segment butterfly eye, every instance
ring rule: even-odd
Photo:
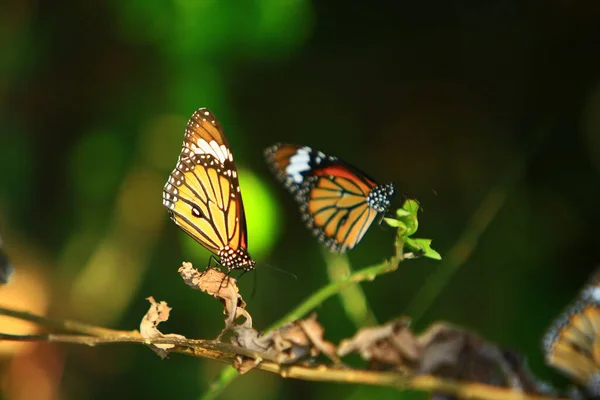
[[[192,207],[192,214],[194,217],[201,218],[205,218],[205,216],[203,212],[195,205],[193,206]]]

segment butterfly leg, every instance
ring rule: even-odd
[[[220,263],[218,259],[212,254],[211,254],[209,258],[207,268],[213,268],[213,261],[214,263],[214,267],[216,267],[220,266]]]

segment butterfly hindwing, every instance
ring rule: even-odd
[[[231,269],[253,269],[254,263],[247,251],[247,242],[246,223],[241,194],[233,157],[221,126],[212,113],[206,109],[200,109],[193,114],[187,125],[182,149],[176,168],[171,174],[163,192],[163,203],[169,210],[174,221],[187,233],[209,250],[220,257],[221,264]]]

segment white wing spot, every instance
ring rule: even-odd
[[[304,180],[301,172],[310,170],[310,166],[309,164],[310,160],[309,149],[301,148],[297,150],[296,154],[291,157],[288,165],[285,169],[286,174],[293,179],[294,183],[300,183]]]
[[[216,159],[223,163],[227,160],[232,161],[233,159],[232,155],[228,148],[224,145],[218,145],[217,141],[212,140],[209,144],[205,139],[199,139],[196,144],[192,144],[192,149],[194,153],[201,156],[206,154],[210,154]]]

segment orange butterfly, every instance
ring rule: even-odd
[[[193,114],[187,125],[182,150],[176,167],[171,174],[163,190],[163,205],[168,208],[172,220],[194,239],[220,258],[220,264],[230,270],[241,269],[248,271],[253,269],[255,264],[248,252],[248,245],[245,214],[236,169],[230,147],[220,124],[212,113],[207,108],[201,108]]]
[[[386,212],[395,189],[393,183],[380,185],[358,169],[334,157],[315,150],[307,146],[288,144],[277,144],[265,150],[265,159],[277,177],[292,194],[300,205],[302,216],[307,226],[323,245],[334,252],[342,253],[356,246],[374,220],[378,213]]]
[[[600,396],[600,270],[595,273],[590,282],[585,286],[572,306],[555,321],[545,335],[543,342],[547,363],[563,372],[579,384],[584,386],[591,396]]]

